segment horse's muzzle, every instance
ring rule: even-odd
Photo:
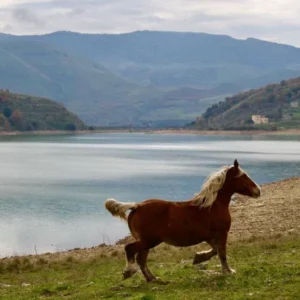
[[[259,198],[261,195],[261,189],[259,187],[255,187],[257,188],[253,189],[253,192],[252,197],[255,198]]]

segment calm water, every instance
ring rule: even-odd
[[[103,203],[106,198],[113,197],[122,201],[141,201],[147,198],[156,197],[174,200],[189,199],[199,190],[206,176],[223,165],[231,164],[235,158],[239,159],[241,166],[259,183],[263,183],[300,175],[300,137],[222,136],[172,135],[128,134],[94,134],[77,136],[17,137],[0,137],[0,155],[1,159],[0,172],[0,256],[17,254],[50,252],[80,247],[88,247],[104,243],[112,243],[128,233],[127,225],[119,220],[110,216],[104,209]]]

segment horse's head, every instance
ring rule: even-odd
[[[234,192],[240,194],[252,197],[252,198],[256,198],[260,197],[261,193],[261,189],[260,188],[248,175],[248,174],[241,169],[237,160],[235,160],[233,165],[227,172],[226,180],[228,184],[230,184]]]

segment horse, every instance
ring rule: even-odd
[[[195,245],[205,241],[211,246],[211,250],[196,253],[194,257],[193,264],[198,264],[208,260],[217,254],[221,263],[222,272],[225,274],[234,274],[235,270],[231,269],[227,263],[226,250],[227,239],[231,224],[231,218],[229,208],[230,201],[234,193],[245,195],[254,198],[258,198],[261,194],[261,190],[258,184],[253,181],[245,171],[241,169],[237,160],[230,166],[226,166],[209,176],[202,186],[202,190],[189,200],[180,202],[175,202],[158,199],[149,199],[139,203],[132,202],[128,203],[118,202],[114,199],[107,199],[105,202],[105,207],[112,215],[127,221],[131,233],[136,241],[130,243],[125,246],[127,264],[123,272],[123,278],[126,279],[130,277],[140,269],[145,278],[146,282],[151,282],[159,279],[152,274],[147,266],[147,261],[149,250],[157,246],[163,242],[178,247],[185,247]],[[131,210],[127,217],[126,211]]]

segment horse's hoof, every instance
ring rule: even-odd
[[[205,254],[201,253],[196,253],[193,260],[193,265],[203,263],[201,262],[207,261]]]
[[[123,274],[123,280],[125,280],[133,276],[138,270],[136,269],[125,269],[122,274]]]
[[[223,272],[223,274],[227,274],[232,275],[236,274],[236,271],[234,269],[228,268],[230,269],[225,269],[221,272]]]
[[[230,274],[234,275],[235,273],[236,275],[236,271],[234,269],[230,269]]]
[[[149,281],[149,283],[153,283],[163,285],[169,284],[171,282],[167,281],[163,281],[160,277],[155,277]]]

